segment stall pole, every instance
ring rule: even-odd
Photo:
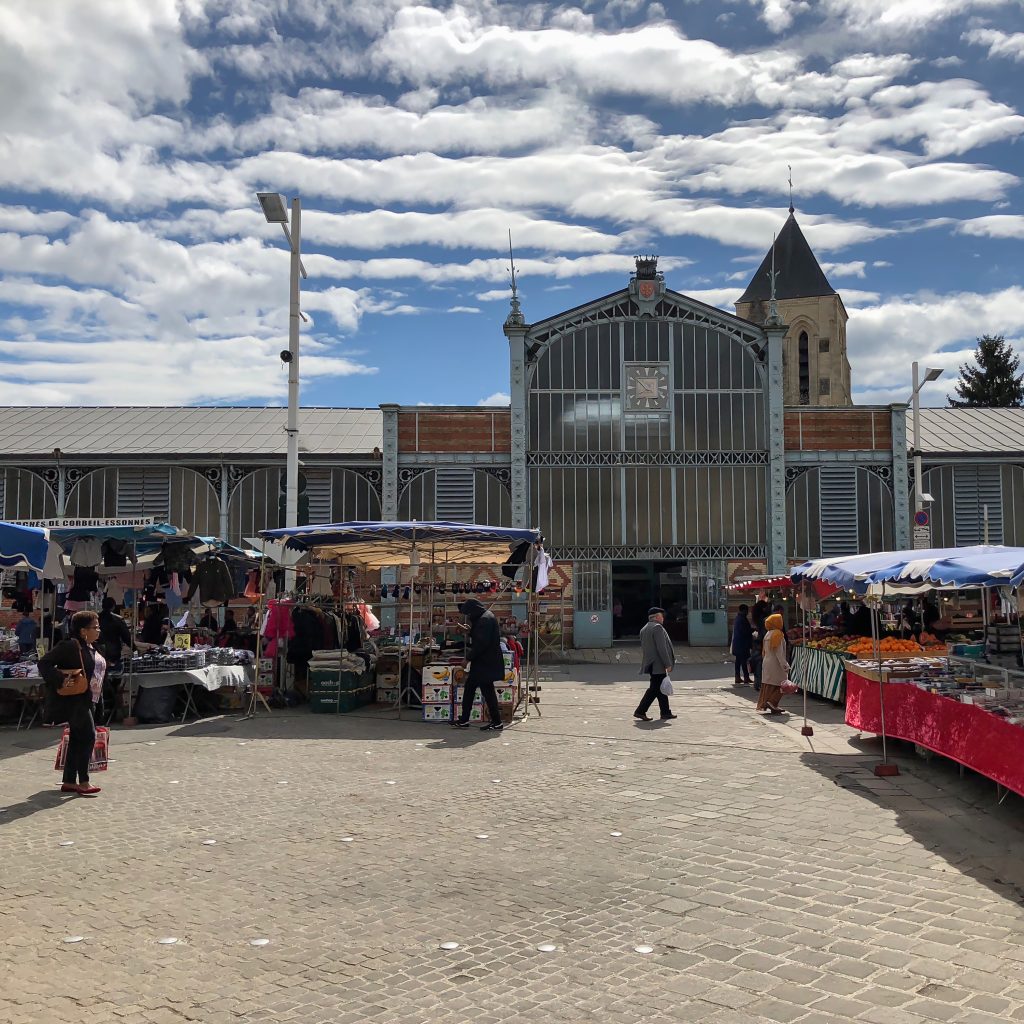
[[[805,684],[802,688],[803,718],[804,720],[801,732],[802,736],[809,737],[814,735],[814,731],[808,722],[808,700],[806,683],[805,679]],[[809,638],[809,614],[806,608],[801,608],[803,619],[803,642],[805,653],[809,650],[808,646]],[[805,603],[802,599],[801,606]]]
[[[348,622],[345,610],[347,581],[345,576],[343,556],[338,555],[337,568],[341,601],[340,606],[342,627],[340,638],[340,646],[338,662],[337,695],[336,714],[340,714],[343,672],[342,667],[342,660],[346,646],[348,626]],[[307,693],[311,688],[312,682],[309,676],[309,671],[307,667]]]
[[[134,681],[134,663],[135,643],[138,633],[138,612],[140,592],[137,582],[138,567],[137,562],[137,542],[133,542],[131,561],[132,565],[133,605],[132,647],[129,660],[127,713],[122,724],[128,727],[137,724],[132,714]]]
[[[257,625],[256,661],[250,702],[247,710],[240,720],[245,720],[255,717],[258,700],[269,713],[271,709],[268,703],[259,690],[260,665],[262,660],[263,640],[262,623],[265,598],[266,557],[262,556],[260,564],[260,578]]]
[[[874,766],[874,775],[880,777],[888,777],[900,775],[898,765],[889,762],[887,755],[887,742],[884,704],[886,684],[884,680],[883,662],[880,646],[881,641],[880,631],[879,607],[872,607],[872,623],[873,639],[877,656],[879,680],[880,715],[882,747],[882,762]],[[882,588],[882,601],[884,601],[885,587],[883,581]]]

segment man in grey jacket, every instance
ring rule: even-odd
[[[652,720],[646,713],[656,698],[658,700],[661,720],[675,719],[677,716],[671,712],[667,696],[661,692],[661,684],[674,667],[675,657],[671,640],[663,625],[665,615],[664,608],[654,607],[648,611],[649,622],[642,629],[640,635],[642,654],[641,674],[649,674],[650,682],[634,714],[634,718],[644,721]]]

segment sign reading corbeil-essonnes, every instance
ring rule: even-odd
[[[109,518],[94,518],[78,519],[74,518],[31,520],[10,520],[13,524],[38,528],[67,528],[78,529],[122,527],[144,527],[156,525],[157,520],[153,517],[111,517]]]

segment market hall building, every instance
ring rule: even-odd
[[[564,621],[564,636],[577,646],[610,646],[614,633],[635,634],[652,603],[668,608],[674,637],[694,643],[723,643],[726,633],[725,584],[736,578],[783,570],[796,560],[910,546],[913,496],[905,405],[863,406],[852,402],[844,304],[822,271],[792,213],[731,314],[668,288],[655,258],[641,258],[621,290],[530,324],[515,297],[504,327],[510,351],[510,407],[306,408],[301,414],[300,520],[311,523],[385,519],[439,519],[541,527],[557,561],[554,578],[561,589],[549,610]],[[153,515],[190,530],[238,542],[284,523],[285,410],[273,407],[158,407],[0,408],[0,516],[8,521]],[[1024,543],[1024,410],[922,410],[924,476],[935,544]]]

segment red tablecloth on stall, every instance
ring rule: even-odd
[[[912,684],[887,682],[881,688],[885,693],[885,723],[887,736],[911,741],[958,762],[1024,796],[1024,727],[1012,724],[986,710],[925,691]],[[848,668],[846,691],[846,723],[851,727],[874,734],[881,734],[880,687],[878,681],[866,679]]]

